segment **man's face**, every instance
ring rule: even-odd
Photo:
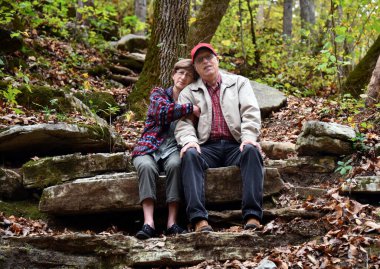
[[[200,49],[197,53],[195,58],[194,61],[195,68],[197,72],[202,79],[208,80],[212,80],[217,77],[217,76],[219,72],[218,65],[218,61],[217,57],[209,50],[207,49]]]

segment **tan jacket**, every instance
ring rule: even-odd
[[[259,107],[249,80],[247,78],[237,75],[221,73],[222,80],[220,98],[221,108],[227,124],[233,137],[240,143],[246,140],[251,140],[256,141],[260,133],[261,120]],[[191,120],[187,118],[178,121],[175,133],[176,140],[181,147],[190,142],[195,142],[199,144],[205,143],[209,138],[211,130],[212,114],[212,103],[211,98],[206,87],[200,78],[197,81],[187,86],[179,95],[179,103],[192,103],[200,107],[201,113],[197,128],[195,128]]]

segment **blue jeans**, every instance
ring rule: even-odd
[[[208,220],[208,214],[205,205],[205,190],[204,181],[206,169],[211,168],[230,166],[236,166],[240,167],[242,180],[242,211],[243,221],[253,217],[261,221],[262,217],[263,183],[264,172],[262,156],[257,148],[250,144],[246,145],[241,153],[239,148],[240,144],[233,141],[221,140],[219,141],[212,141],[205,144],[201,145],[201,154],[198,153],[195,148],[189,148],[184,155],[182,162],[182,180],[184,191],[186,206],[186,212],[189,219],[193,224],[202,219]]]

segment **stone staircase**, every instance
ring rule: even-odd
[[[220,261],[250,259],[260,252],[276,247],[301,244],[323,236],[327,231],[322,222],[324,212],[303,208],[300,204],[308,199],[325,195],[328,191],[317,187],[321,182],[333,179],[337,157],[328,153],[332,143],[343,146],[342,150],[347,150],[347,145],[339,140],[348,141],[348,138],[331,134],[331,125],[315,122],[305,125],[320,131],[304,130],[301,134],[302,144],[283,143],[266,141],[261,143],[264,153],[271,158],[265,159],[264,205],[264,229],[256,231],[245,231],[241,229],[241,213],[239,209],[241,193],[240,170],[236,167],[208,169],[206,179],[206,196],[211,223],[217,232],[207,233],[192,233],[170,237],[162,236],[144,241],[138,240],[132,236],[135,232],[136,226],[132,227],[125,226],[121,228],[122,233],[108,233],[88,234],[81,232],[14,237],[1,236],[0,241],[0,265],[4,268],[20,268],[30,266],[37,268],[55,267],[62,268],[123,268],[145,266],[184,266],[193,265],[209,259]],[[141,222],[141,207],[138,203],[138,179],[131,163],[130,155],[126,152],[108,154],[104,153],[83,154],[79,153],[41,158],[30,161],[22,166],[20,175],[16,178],[15,171],[2,169],[5,174],[14,181],[22,180],[23,191],[42,191],[39,206],[40,211],[61,218],[77,216],[81,218],[91,215],[102,219],[110,213],[126,215],[130,222]],[[299,204],[279,207],[274,201],[281,198],[281,194],[299,198]],[[164,209],[164,174],[158,179],[158,208]],[[271,221],[275,219],[281,219],[284,223],[281,233],[271,233]],[[297,156],[297,151],[301,147],[308,147],[310,153],[318,152],[324,155]],[[329,130],[329,146],[313,136],[326,137],[326,130]],[[371,185],[379,183],[379,178],[374,176],[366,181]],[[314,137],[308,141],[304,136],[310,134]],[[352,190],[352,186],[342,188],[342,191]],[[334,152],[339,151],[338,147],[334,146]],[[334,133],[340,133],[338,128]],[[359,184],[362,191],[364,187]]]
[[[223,261],[232,260],[244,261],[253,258],[259,252],[321,239],[328,232],[323,222],[324,211],[302,207],[308,200],[324,196],[330,190],[319,188],[324,183],[334,181],[339,176],[334,172],[339,155],[349,154],[352,147],[351,138],[356,135],[351,128],[323,122],[307,122],[296,144],[267,141],[262,141],[261,145],[265,154],[264,209],[263,230],[243,231],[240,208],[241,189],[240,172],[237,167],[208,169],[206,179],[206,196],[210,222],[216,231],[209,233],[190,233],[169,238],[164,235],[144,241],[138,240],[132,236],[141,225],[141,207],[138,203],[138,180],[129,153],[123,151],[123,141],[118,141],[107,124],[97,119],[98,126],[81,126],[74,124],[54,124],[27,126],[14,126],[0,132],[0,153],[3,163],[7,164],[9,156],[23,160],[38,155],[51,157],[38,157],[16,168],[0,168],[0,199],[19,200],[31,195],[40,194],[39,210],[58,220],[64,220],[70,229],[70,221],[76,218],[80,221],[87,219],[86,229],[75,232],[37,234],[32,236],[0,236],[0,268],[127,268],[136,267],[191,266],[207,260]],[[137,80],[137,74],[143,66],[143,54],[133,52],[120,55],[102,71],[108,73],[107,77],[128,86]],[[285,96],[274,89],[251,81],[263,116],[267,116],[287,103]],[[341,186],[341,193],[360,193],[378,195],[380,178],[376,176],[351,179]],[[120,232],[84,232],[100,221],[112,227],[114,218],[121,219]],[[164,174],[158,179],[158,219],[164,218]],[[273,220],[282,221],[281,231],[273,232],[276,228]],[[119,145],[115,153],[108,153],[110,145]],[[281,200],[290,197],[297,202],[293,204]],[[118,47],[130,47],[130,45],[119,43]],[[182,214],[181,222],[186,224],[186,217]],[[0,222],[0,230],[7,228]],[[80,104],[86,112],[90,110]],[[374,244],[380,245],[378,239]]]

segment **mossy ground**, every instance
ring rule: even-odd
[[[0,212],[3,212],[6,216],[10,216],[13,215],[19,217],[21,217],[33,219],[41,219],[45,221],[49,218],[46,214],[39,212],[38,207],[38,203],[40,203],[36,200],[30,199],[32,200],[14,201],[10,202],[6,201],[0,201]]]

